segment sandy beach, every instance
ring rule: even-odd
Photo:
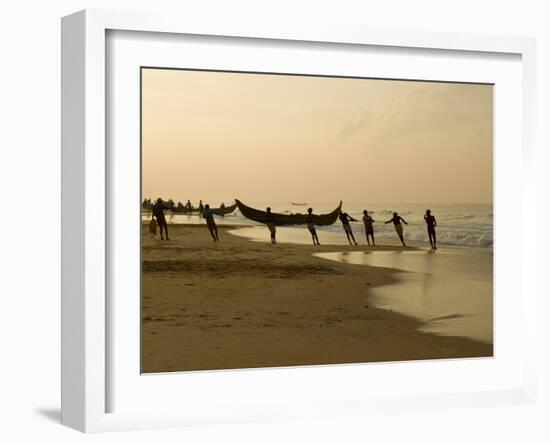
[[[351,251],[404,251],[402,247],[394,245],[372,247],[364,246],[351,247],[343,245],[269,244],[267,228],[264,243],[229,233],[234,227],[220,226],[220,243],[214,243],[204,225],[169,225],[170,242],[150,238],[145,225],[142,230],[142,373],[327,364],[493,356],[493,344],[465,337],[445,336],[428,332],[420,320],[387,308],[377,308],[370,293],[382,288],[400,285],[402,292],[404,283],[397,270],[390,267],[351,264],[323,258],[312,254]],[[408,247],[403,254],[416,251],[415,247]]]

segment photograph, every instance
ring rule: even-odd
[[[141,242],[141,374],[195,371],[309,366],[493,357],[493,84],[281,73],[201,70],[152,66],[140,68],[141,193],[140,204]]]

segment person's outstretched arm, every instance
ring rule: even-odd
[[[348,219],[354,222],[357,222],[357,220],[348,215]]]
[[[393,221],[393,220],[393,218],[389,220],[383,223],[387,224],[390,223]]]
[[[401,217],[399,217],[401,221],[402,221],[407,225],[409,224]]]

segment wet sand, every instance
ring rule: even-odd
[[[423,323],[421,330],[452,336],[463,336],[493,344],[493,255],[491,249],[464,248],[441,248],[435,252],[425,248],[421,250],[407,251],[407,250],[363,252],[356,251],[317,253],[319,257],[355,265],[385,267],[399,270],[396,283],[374,288],[368,293],[368,298],[375,306],[396,311],[420,319]]]
[[[420,331],[422,324],[418,319],[387,309],[375,307],[369,296],[375,289],[402,283],[397,269],[365,265],[354,265],[313,256],[315,252],[369,251],[374,249],[367,246],[322,245],[317,247],[299,244],[269,244],[267,231],[265,244],[227,233],[232,227],[220,227],[220,243],[213,243],[205,226],[169,225],[171,241],[160,241],[149,237],[146,226],[142,230],[142,373],[325,364],[493,356],[492,344],[461,337],[444,336]],[[375,250],[398,251],[401,246],[378,246]]]

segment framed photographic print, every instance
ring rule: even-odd
[[[535,290],[531,267],[524,264],[533,234],[522,221],[534,218],[534,181],[528,172],[533,160],[534,43],[530,39],[341,28],[277,28],[239,24],[217,25],[136,14],[88,10],[63,18],[63,373],[62,422],[85,432],[362,413],[531,402],[535,391],[533,348]],[[512,230],[520,240],[506,238]]]

